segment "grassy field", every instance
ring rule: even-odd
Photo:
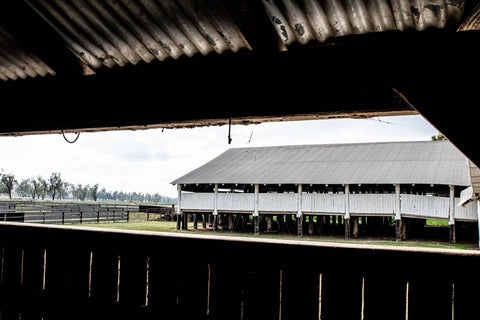
[[[475,244],[451,244],[446,241],[428,241],[424,240],[416,241],[408,241],[396,242],[395,239],[377,238],[369,238],[361,237],[357,239],[346,240],[341,236],[317,236],[319,235],[311,236],[305,235],[301,240],[314,241],[319,241],[347,243],[353,243],[377,245],[384,245],[408,247],[417,247],[459,249],[465,250],[477,248]],[[131,222],[105,223],[78,224],[78,226],[87,227],[104,228],[128,230],[148,231],[169,232],[196,233],[213,233],[212,229],[204,229],[200,228],[197,230],[193,230],[193,223],[189,223],[189,230],[176,230],[176,223],[164,221],[135,221]],[[295,235],[275,234],[263,234],[254,237],[266,238],[285,239],[298,239]],[[241,237],[250,236],[254,236],[247,233],[238,233],[227,231],[217,231],[215,235],[237,236]]]

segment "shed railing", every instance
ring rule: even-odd
[[[419,218],[427,218],[449,220],[450,202],[450,197],[400,194],[400,213],[402,217]],[[349,207],[350,215],[378,216],[395,216],[395,194],[360,194],[350,193],[349,198]],[[318,214],[345,215],[346,194],[302,193],[302,202],[301,209],[303,214]],[[298,209],[298,193],[258,193],[258,210],[260,214],[277,213],[296,213]],[[217,212],[254,213],[254,193],[217,193]],[[213,212],[215,203],[215,193],[193,193],[183,192],[181,196],[180,209],[185,211],[200,212]],[[456,221],[477,221],[476,206],[458,207],[459,198],[455,198],[454,216]]]

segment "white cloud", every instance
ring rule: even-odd
[[[232,145],[227,144],[228,126],[187,129],[178,129],[134,131],[116,131],[96,133],[82,133],[75,144],[66,143],[60,134],[17,137],[0,137],[0,168],[15,174],[18,179],[41,175],[47,179],[52,172],[61,172],[64,179],[72,183],[91,184],[97,183],[109,190],[116,190],[144,192],[176,196],[176,188],[168,183],[210,160],[231,147],[241,147],[275,145],[341,143],[410,140],[427,140],[438,132],[419,116],[404,116],[358,120],[348,119],[265,123],[257,125],[233,126],[231,131]],[[67,137],[72,140],[73,135]]]

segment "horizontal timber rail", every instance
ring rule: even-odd
[[[67,318],[90,319],[124,318],[143,319],[359,319],[477,319],[480,312],[476,304],[480,296],[477,289],[480,284],[480,251],[470,251],[417,248],[410,250],[404,248],[345,244],[328,244],[297,240],[255,239],[209,235],[122,231],[78,227],[46,226],[24,223],[0,223],[0,310],[2,319],[63,319]]]
[[[53,224],[84,223],[115,222],[128,221],[130,213],[139,211],[139,205],[123,204],[113,204],[74,202],[54,202],[32,201],[0,201],[0,221],[9,222],[23,222]]]

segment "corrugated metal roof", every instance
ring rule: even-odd
[[[413,29],[421,31],[431,27],[442,29],[449,25],[457,23],[462,17],[465,1],[461,0],[348,0],[306,0],[302,1],[290,0],[263,0],[264,7],[281,40],[287,45],[297,42],[304,44],[312,40],[323,42],[332,37],[387,31]]]
[[[7,32],[0,26],[0,79],[4,81],[11,80],[16,80],[19,78],[24,79],[30,77],[34,78],[40,75],[43,77],[49,74],[53,75],[56,73],[35,55],[24,48]]]
[[[87,65],[93,69],[131,64],[135,65],[141,61],[148,63],[156,59],[162,61],[168,57],[177,58],[183,55],[192,56],[197,53],[205,55],[211,52],[221,53],[227,50],[235,52],[241,49],[250,47],[243,35],[219,1],[171,0],[107,0],[103,1],[93,0],[25,0],[61,37],[69,49]]]
[[[291,183],[314,184],[434,184],[466,186],[470,185],[467,160],[449,141],[418,141],[416,142],[394,142],[318,145],[283,146],[275,147],[237,148],[228,150],[204,165],[173,181],[172,184],[221,183],[233,183],[248,184],[252,183],[267,184],[287,184]]]
[[[85,75],[105,67],[133,65],[171,58],[176,59],[182,56],[190,57],[196,54],[206,55],[212,52],[238,51],[244,48],[252,50],[249,41],[261,48],[260,43],[275,42],[277,36],[286,46],[295,43],[305,44],[313,40],[324,42],[331,38],[359,34],[396,30],[414,29],[419,31],[432,27],[442,29],[452,26],[454,30],[462,21],[466,4],[476,0],[263,0],[259,2],[242,0],[233,2],[218,0],[23,0],[29,13],[40,17],[41,24],[48,24],[57,36],[54,43],[60,38],[64,45],[88,67],[84,69]],[[10,45],[11,36],[5,43],[5,31],[0,31],[0,80],[6,80],[39,75],[54,74],[53,70],[44,64],[32,54],[16,50],[20,47]],[[463,29],[470,30],[478,25],[478,15],[472,15]],[[41,42],[43,52],[48,51],[48,41]],[[269,20],[274,28],[268,28]],[[12,11],[12,16],[20,13]]]

